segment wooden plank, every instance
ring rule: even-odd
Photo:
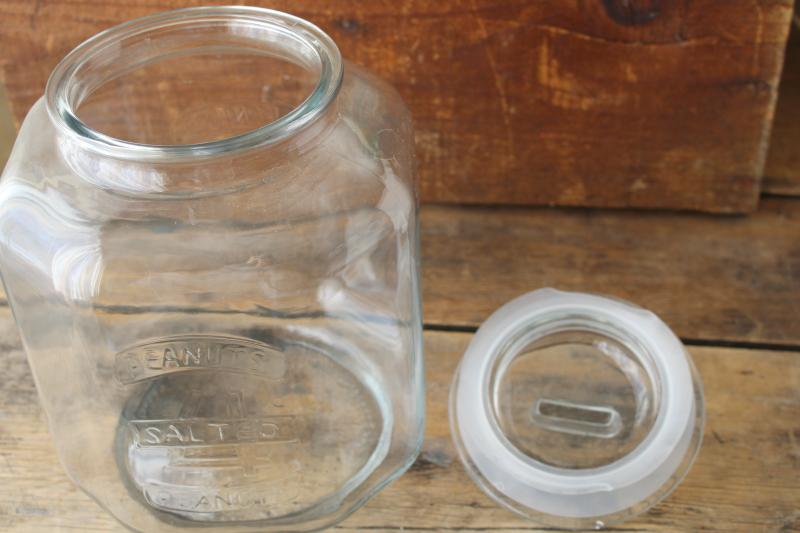
[[[554,209],[544,208],[510,209],[425,206],[422,210],[423,297],[425,322],[430,325],[476,327],[496,308],[521,293],[547,286],[609,294],[631,300],[658,313],[684,338],[720,341],[800,345],[800,200],[770,198],[763,202],[762,209],[747,217],[715,217],[696,214]],[[5,297],[0,287],[0,305]]]
[[[444,3],[427,0],[275,0],[255,3],[289,11],[313,21],[331,33],[349,59],[365,65],[395,84],[415,114],[422,200],[435,202],[661,207],[727,212],[751,211],[756,204],[793,1],[667,0],[539,1],[453,0]],[[213,0],[152,0],[122,4],[93,0],[46,1],[0,0],[0,42],[12,43],[0,57],[0,70],[6,81],[17,121],[41,93],[47,76],[60,57],[83,39],[121,21],[169,8],[217,3]]]
[[[426,324],[476,327],[504,302],[524,292],[547,286],[565,289],[605,293],[630,300],[655,311],[684,338],[738,342],[800,344],[800,202],[786,199],[767,199],[759,211],[747,217],[715,217],[698,215],[590,210],[574,210],[425,207],[422,218],[424,317]]]
[[[800,127],[800,57],[800,15],[795,14],[795,22],[787,45],[783,73],[780,84],[779,93],[764,178],[763,190],[769,193],[783,195],[800,195]]]
[[[800,416],[800,353],[717,348],[691,348],[703,378],[707,401],[706,437],[697,462],[679,489],[645,516],[624,525],[627,531],[794,531],[800,527],[797,503],[800,499],[800,432],[796,423]],[[536,527],[494,504],[469,480],[458,461],[449,436],[446,401],[452,373],[472,335],[463,333],[427,332],[426,337],[427,393],[427,429],[423,452],[410,471],[336,528],[344,532],[410,530],[451,531],[535,531]],[[0,428],[0,529],[10,532],[125,531],[68,481],[57,461],[37,400],[33,382],[7,309],[0,309],[0,414],[4,420]]]

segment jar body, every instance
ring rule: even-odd
[[[56,128],[40,100],[27,116],[0,184],[0,269],[60,458],[71,479],[125,524],[140,531],[168,531],[200,526],[207,530],[308,530],[340,520],[412,463],[421,443],[423,419],[421,325],[418,274],[417,205],[413,187],[413,149],[409,114],[392,89],[358,68],[346,64],[340,90],[328,109],[303,131],[303,146],[293,140],[238,152],[156,163],[100,154]],[[150,186],[183,181],[200,184],[205,178],[236,186],[169,195]]]

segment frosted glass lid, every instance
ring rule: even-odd
[[[593,295],[544,289],[525,294],[501,307],[479,328],[457,369],[450,396],[451,431],[460,456],[470,477],[492,498],[512,510],[545,525],[571,528],[604,527],[645,511],[672,491],[686,474],[701,444],[704,413],[702,387],[699,376],[680,340],[655,314],[620,300]]]

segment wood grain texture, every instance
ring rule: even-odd
[[[0,81],[0,168],[4,167],[12,148],[16,133],[12,118],[9,104],[4,85]]]
[[[423,301],[426,325],[476,328],[491,312],[515,296],[544,286],[609,294],[636,302],[660,314],[682,338],[717,341],[800,345],[800,201],[772,198],[764,200],[761,210],[747,217],[715,217],[702,214],[569,209],[424,206],[422,210]],[[6,303],[0,286],[0,305]]]
[[[785,54],[785,62],[779,90],[779,94],[764,177],[763,190],[769,193],[783,195],[800,195],[800,25],[800,14],[795,14],[795,19]]]
[[[714,348],[692,348],[692,353],[703,377],[707,402],[706,436],[699,458],[683,484],[667,499],[640,518],[621,527],[626,531],[796,531],[800,526],[800,444],[800,353]],[[463,333],[427,332],[426,337],[427,393],[427,430],[422,454],[410,470],[337,528],[344,532],[412,530],[449,531],[537,531],[533,525],[494,504],[466,476],[451,444],[447,422],[447,395],[452,373],[472,335]],[[0,413],[0,529],[10,532],[125,531],[67,479],[57,461],[36,396],[34,384],[7,309],[0,309]]]
[[[335,38],[347,58],[367,66],[396,85],[415,115],[422,199],[433,202],[537,204],[660,207],[726,212],[748,212],[756,206],[785,42],[791,16],[792,0],[583,0],[579,1],[417,0],[278,0],[254,3],[292,12],[318,24]],[[89,36],[118,22],[173,7],[216,3],[212,1],[145,0],[126,4],[93,0],[1,0],[0,42],[5,44],[0,66],[18,121],[41,93],[50,70],[67,51]]]
[[[630,300],[656,312],[683,338],[738,342],[800,344],[798,321],[800,294],[800,201],[767,199],[759,211],[747,217],[715,217],[704,215],[584,210],[465,208],[430,206],[424,209],[422,219],[424,311],[426,324],[476,327],[507,300],[525,292],[547,286],[571,290],[605,293]]]

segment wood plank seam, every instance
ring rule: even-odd
[[[764,342],[732,341],[721,339],[702,339],[679,336],[682,343],[687,346],[715,347],[726,348],[732,348],[754,350],[766,350],[780,352],[796,352],[800,351],[800,345],[784,344]],[[458,325],[432,324],[427,323],[423,324],[423,331],[449,333],[464,333],[473,334],[478,330],[478,326],[466,325]]]
[[[686,343],[748,348],[789,349],[800,347],[800,332],[794,319],[800,310],[800,198],[766,198],[760,212],[741,218],[667,213],[634,213],[627,211],[424,206],[421,213],[423,313],[426,329],[472,333],[494,310],[517,295],[546,286],[569,290],[612,294],[651,309],[665,320]],[[94,301],[95,308],[122,314],[153,310],[158,301],[136,302],[138,306],[106,306],[112,302]],[[276,312],[259,305],[266,302],[257,298],[221,312],[248,312],[256,316],[276,316]],[[189,296],[162,310],[188,311],[193,304]],[[9,305],[0,289],[0,309]],[[111,280],[119,286],[136,280]]]

